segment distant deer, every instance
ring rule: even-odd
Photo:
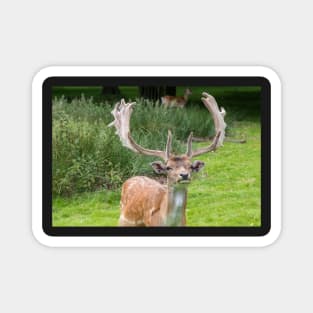
[[[192,133],[188,136],[186,153],[182,155],[175,155],[171,154],[172,133],[168,131],[167,143],[164,151],[146,149],[137,144],[132,137],[130,131],[130,120],[133,108],[135,103],[125,103],[124,99],[117,103],[112,113],[115,119],[109,126],[115,126],[118,135],[123,145],[134,152],[150,156],[155,156],[163,159],[164,163],[160,161],[155,161],[151,163],[154,170],[157,174],[163,174],[167,175],[167,185],[163,185],[156,181],[147,177],[139,176],[132,177],[125,181],[122,187],[119,226],[186,226],[186,216],[187,186],[191,180],[191,173],[200,171],[204,167],[204,162],[197,160],[192,162],[192,158],[215,150],[223,144],[226,125],[224,121],[225,109],[220,111],[214,97],[206,93],[203,93],[202,101],[212,115],[215,127],[216,134],[212,143],[208,146],[192,151]]]
[[[187,88],[184,93],[184,96],[172,96],[166,95],[162,97],[161,98],[161,102],[164,106],[169,107],[176,107],[183,108],[185,107],[189,97],[192,93],[192,91],[188,88]]]

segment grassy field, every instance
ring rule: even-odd
[[[153,177],[152,169],[148,164],[156,158],[139,156],[122,147],[113,130],[105,127],[112,119],[110,112],[112,104],[95,105],[93,99],[77,96],[79,99],[67,101],[61,98],[55,99],[53,106],[53,226],[117,226],[119,213],[120,189],[122,182],[129,177],[136,175],[147,175]],[[216,86],[215,95],[219,103],[226,107],[227,113],[228,134],[235,138],[246,138],[248,143],[242,144],[227,142],[216,152],[197,157],[207,164],[201,172],[193,176],[193,180],[189,187],[187,206],[187,226],[260,226],[260,139],[259,102],[255,88],[243,88],[239,90],[232,88],[221,90]],[[201,88],[194,89],[194,99],[191,99],[191,106],[184,110],[165,110],[152,104],[139,102],[133,113],[132,124],[135,139],[141,144],[150,148],[159,148],[164,145],[167,129],[171,128],[174,132],[175,139],[173,143],[175,151],[181,153],[185,147],[184,141],[190,130],[196,130],[195,136],[204,136],[212,131],[212,124],[209,120],[207,111],[198,105]],[[124,96],[135,95],[134,89],[130,90],[121,88]],[[86,89],[88,95],[95,94],[101,90],[96,86],[93,90]],[[69,88],[70,95],[78,91]],[[179,88],[178,93],[183,92],[183,88]],[[197,146],[204,144],[193,144]]]
[[[187,209],[187,225],[192,226],[260,226],[260,128],[258,122],[238,122],[236,128],[239,133],[244,134],[247,139],[247,144],[239,144],[228,142],[216,152],[198,157],[207,164],[201,172],[193,176],[193,180],[189,187]],[[53,203],[53,226],[117,226],[119,211],[120,189],[113,191],[103,190],[89,193],[85,193],[68,198],[60,197],[55,197]]]

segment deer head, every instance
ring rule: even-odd
[[[137,153],[150,156],[155,156],[163,159],[163,162],[159,161],[152,162],[151,165],[155,173],[160,174],[164,174],[167,176],[169,185],[176,184],[185,184],[190,182],[192,172],[198,172],[203,168],[204,162],[198,160],[192,161],[193,158],[202,154],[213,151],[223,144],[226,125],[224,121],[225,111],[223,108],[220,112],[214,97],[206,93],[203,93],[202,101],[213,117],[216,133],[216,134],[211,144],[207,147],[201,148],[194,151],[192,149],[192,143],[193,133],[190,133],[187,142],[187,146],[186,153],[182,155],[174,155],[171,153],[172,135],[170,129],[168,132],[167,142],[164,150],[152,150],[144,148],[135,142],[130,133],[130,120],[135,102],[129,103],[125,103],[124,99],[117,103],[113,111],[111,112],[115,119],[107,126],[115,126],[117,134],[125,147]]]

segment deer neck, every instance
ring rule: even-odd
[[[189,95],[186,93],[185,92],[184,97],[185,102],[189,101],[188,100]]]
[[[185,185],[176,185],[172,186],[168,186],[168,192],[167,197],[168,195],[167,212],[166,217],[164,221],[164,226],[184,226],[185,224],[185,212],[187,196],[187,189]]]

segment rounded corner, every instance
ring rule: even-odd
[[[53,76],[55,71],[57,70],[57,67],[53,66],[47,66],[40,68],[33,76],[32,81],[32,85],[35,89],[36,86],[45,84],[47,80],[51,78],[51,76]]]
[[[280,238],[282,229],[280,225],[273,228],[272,227],[270,228],[269,229],[266,234],[262,236],[262,238],[263,242],[262,247],[268,247],[272,245],[276,244],[279,239]]]
[[[268,81],[271,86],[273,83],[281,88],[281,80],[280,76],[276,70],[268,66],[261,66],[258,68],[262,71],[261,72],[262,77]]]
[[[38,226],[33,224],[32,231],[33,238],[37,241],[36,242],[45,247],[53,247],[53,246],[50,241],[51,241],[50,235],[46,233],[44,229],[43,228],[39,229],[35,226]]]

